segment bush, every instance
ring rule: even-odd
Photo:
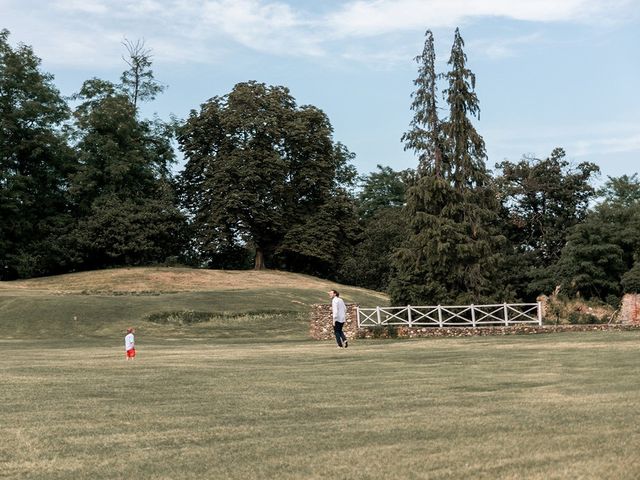
[[[153,323],[160,324],[164,324],[187,325],[205,322],[210,320],[213,314],[209,312],[187,311],[177,311],[173,312],[160,312],[151,314],[148,316],[148,320]]]
[[[377,325],[372,327],[369,327],[369,329],[372,333],[372,338],[396,338],[398,335],[397,327],[392,325]]]
[[[568,318],[569,323],[574,325],[579,324],[581,325],[586,324],[599,324],[606,323],[606,320],[598,318],[598,317],[592,314],[578,311],[573,312],[569,313]]]

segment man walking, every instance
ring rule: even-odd
[[[348,341],[343,331],[343,327],[346,319],[346,307],[344,301],[339,297],[339,293],[335,290],[329,290],[329,295],[332,300],[332,308],[333,326],[338,348],[348,348]]]

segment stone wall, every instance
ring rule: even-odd
[[[360,338],[385,338],[452,337],[475,336],[504,335],[521,335],[566,332],[613,331],[621,331],[640,330],[640,321],[617,324],[559,325],[521,325],[509,327],[451,327],[445,328],[427,327],[382,326],[361,328],[357,328],[357,304],[346,304],[347,312],[345,325],[343,330],[349,340]],[[310,337],[317,340],[331,340],[335,338],[333,334],[331,304],[315,304],[312,309],[310,323]],[[636,313],[640,313],[640,299],[638,299],[637,308]]]
[[[335,339],[333,329],[331,304],[314,304],[312,308],[310,323],[310,335],[312,339],[320,340]],[[354,304],[346,304],[346,321],[343,330],[348,339],[356,338],[358,336],[357,319],[357,309],[358,305]]]
[[[624,324],[640,324],[640,295],[636,294],[625,294],[622,299],[620,311],[618,315],[618,320]]]
[[[623,331],[640,330],[640,324],[584,324],[580,325],[521,325],[510,327],[451,327],[447,328],[429,327],[407,327],[367,328],[358,330],[356,338],[388,338],[392,337],[405,338],[434,337],[463,337],[470,336],[523,335],[568,332],[615,331]]]

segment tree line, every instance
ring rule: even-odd
[[[388,292],[395,304],[426,304],[534,299],[539,294],[557,291],[615,303],[623,291],[636,291],[640,285],[640,182],[636,175],[611,178],[599,190],[593,186],[599,168],[593,163],[570,163],[563,148],[555,148],[546,159],[526,157],[488,167],[484,141],[475,126],[480,111],[473,72],[468,68],[463,39],[456,29],[446,72],[437,73],[433,33],[427,30],[410,107],[414,117],[401,141],[417,158],[416,168],[398,171],[380,164],[374,172],[358,176],[349,148],[334,139],[330,119],[317,106],[298,105],[288,88],[250,81],[237,84],[229,93],[208,99],[181,121],[143,118],[140,105],[154,100],[165,88],[153,77],[151,51],[141,42],[125,41],[125,68],[118,82],[94,78],[85,81],[77,94],[64,99],[29,45],[10,46],[7,29],[0,32],[0,279],[5,280],[119,266],[162,264],[183,264],[207,268],[274,268],[312,274],[342,282]],[[176,144],[185,160],[183,170],[175,174]]]

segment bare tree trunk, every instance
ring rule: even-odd
[[[261,270],[265,269],[264,256],[264,254],[262,248],[258,247],[256,247],[254,270]]]

